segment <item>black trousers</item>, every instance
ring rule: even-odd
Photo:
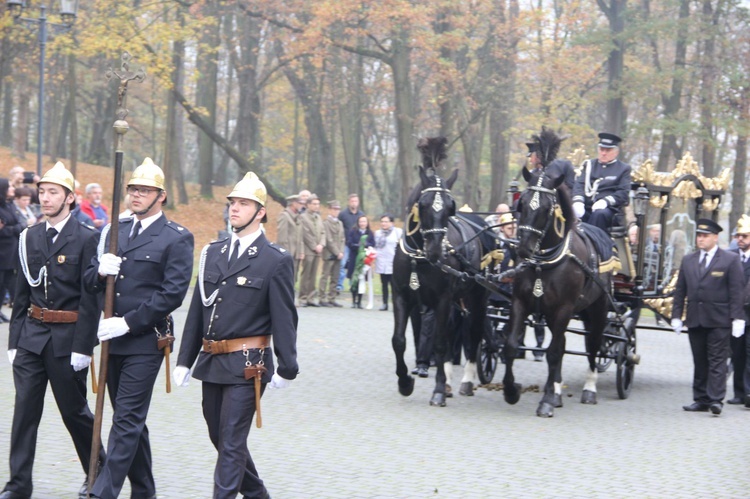
[[[214,499],[236,499],[238,492],[246,499],[267,497],[268,494],[263,482],[259,477],[247,446],[247,441],[251,425],[256,408],[254,384],[250,383],[233,385],[219,384],[204,381],[202,385],[203,399],[203,413],[208,429],[210,440],[219,453],[214,472]],[[263,384],[261,394],[265,391],[265,384]]]
[[[104,499],[118,498],[126,477],[131,481],[131,498],[136,499],[151,497],[156,494],[152,468],[152,459],[148,429],[145,423],[153,391],[153,387],[164,356],[160,355],[110,355],[107,378],[107,386],[114,411],[112,424],[109,435],[106,460],[92,489],[92,495]]]
[[[13,372],[16,395],[11,434],[10,457],[10,479],[4,489],[28,496],[32,495],[32,470],[34,461],[38,430],[43,411],[46,388],[49,381],[63,421],[72,439],[84,473],[88,474],[93,428],[93,415],[88,406],[86,396],[86,378],[88,369],[75,372],[70,364],[70,356],[55,357],[52,342],[49,341],[39,356],[20,347],[13,363]]]
[[[689,328],[688,333],[694,362],[693,395],[694,401],[703,404],[710,404],[716,402],[722,402],[726,394],[727,362],[730,355],[730,348],[731,328]]]
[[[587,211],[582,218],[582,221],[600,228],[606,232],[609,232],[614,216],[616,212],[610,208],[605,208],[595,211]]]
[[[747,327],[744,334],[738,338],[732,337],[731,340],[732,362],[733,366],[733,383],[734,397],[743,400],[746,394],[746,386],[750,386],[746,384],[750,381],[745,379],[750,373],[747,368],[747,353],[748,347],[746,338],[748,338]]]

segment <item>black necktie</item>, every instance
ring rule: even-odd
[[[54,237],[58,234],[58,231],[53,227],[51,227],[47,229],[46,234],[48,249],[52,250],[51,249],[53,245],[53,241]]]
[[[230,266],[239,258],[239,250],[240,242],[238,238],[234,243],[232,252],[230,256],[229,262]]]
[[[704,252],[700,261],[700,268],[701,272],[705,272],[706,271],[708,262],[707,257],[707,252]]]
[[[129,241],[131,242],[139,235],[141,228],[141,222],[137,221],[130,236]]]

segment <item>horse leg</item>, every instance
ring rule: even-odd
[[[539,404],[537,411],[537,416],[550,418],[554,416],[554,409],[557,407],[562,407],[562,361],[565,349],[565,331],[567,328],[568,320],[562,320],[556,317],[548,319],[548,325],[552,334],[552,338],[547,350],[548,378],[546,383],[543,397]],[[569,317],[570,311],[566,317]]]
[[[450,299],[450,295],[445,294],[449,298],[441,298],[437,306],[434,311],[435,315],[434,342],[434,352],[437,366],[437,370],[435,380],[435,386],[432,397],[430,401],[431,406],[445,407],[446,403],[446,372],[444,363],[447,357],[446,354],[448,350],[449,340],[453,336],[448,334],[448,325],[449,315],[452,309],[452,304]]]
[[[412,394],[414,387],[414,378],[409,375],[407,366],[404,360],[404,355],[406,348],[406,340],[405,335],[410,308],[412,308],[412,304],[399,293],[394,293],[394,332],[392,338],[392,346],[396,359],[396,373],[398,377],[398,386],[399,392],[404,396],[408,396]]]
[[[596,367],[596,358],[602,345],[603,333],[606,326],[608,306],[606,299],[598,299],[591,307],[581,314],[584,319],[584,324],[587,332],[586,339],[586,347],[588,355],[589,367],[587,373],[587,379],[584,386],[581,398],[581,403],[588,404],[597,404],[597,390],[596,386],[598,375],[598,371]],[[603,294],[602,298],[607,298]]]
[[[505,374],[503,380],[505,401],[511,405],[515,404],[519,401],[521,393],[521,385],[515,383],[513,368],[513,363],[516,356],[521,335],[525,333],[525,319],[527,315],[527,311],[521,303],[514,299],[511,309],[509,321],[509,325],[510,333],[507,335],[506,342],[503,348],[503,354],[505,358]]]
[[[484,333],[486,314],[487,292],[481,288],[470,295],[469,306],[469,315],[470,323],[468,328],[463,329],[469,335],[468,348],[468,352],[466,352],[467,361],[464,367],[464,374],[461,385],[460,391],[461,395],[474,396],[474,382],[478,379],[477,372],[477,355],[478,347]]]

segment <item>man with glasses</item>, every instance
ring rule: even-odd
[[[612,226],[615,215],[621,212],[622,208],[628,204],[631,181],[631,166],[618,159],[619,151],[619,144],[622,140],[618,135],[603,132],[598,134],[599,139],[597,159],[583,161],[581,174],[577,177],[573,189],[573,206],[575,215],[583,221],[607,231]]]
[[[110,341],[107,386],[114,411],[112,425],[109,435],[107,458],[93,486],[91,497],[117,498],[127,476],[131,481],[131,497],[148,498],[156,497],[148,429],[145,424],[154,385],[164,357],[164,349],[173,339],[173,322],[170,314],[181,305],[187,292],[193,266],[193,235],[183,227],[167,219],[161,209],[167,198],[163,172],[149,157],[133,173],[127,188],[134,217],[120,221],[117,254],[106,253],[93,258],[86,273],[86,285],[91,291],[104,292],[106,275],[116,275],[114,316],[100,321],[98,335],[101,342]],[[109,238],[106,227],[101,237]]]

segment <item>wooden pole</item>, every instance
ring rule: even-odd
[[[128,82],[133,81],[141,82],[146,77],[142,69],[136,72],[129,71],[130,56],[126,51],[122,56],[122,70],[108,70],[107,75],[108,80],[116,76],[119,80],[117,119],[114,123],[114,129],[116,133],[113,196],[111,214],[111,224],[109,232],[109,242],[108,251],[113,254],[117,254],[119,225],[120,200],[122,196],[123,139],[129,128],[128,122],[124,120],[129,111],[125,108]],[[109,341],[102,341],[99,368],[99,375],[90,461],[89,466],[89,494],[94,484],[98,470],[99,450],[101,446],[101,434],[109,352]],[[109,275],[106,279],[104,318],[111,318],[114,313],[115,288],[116,276]]]

